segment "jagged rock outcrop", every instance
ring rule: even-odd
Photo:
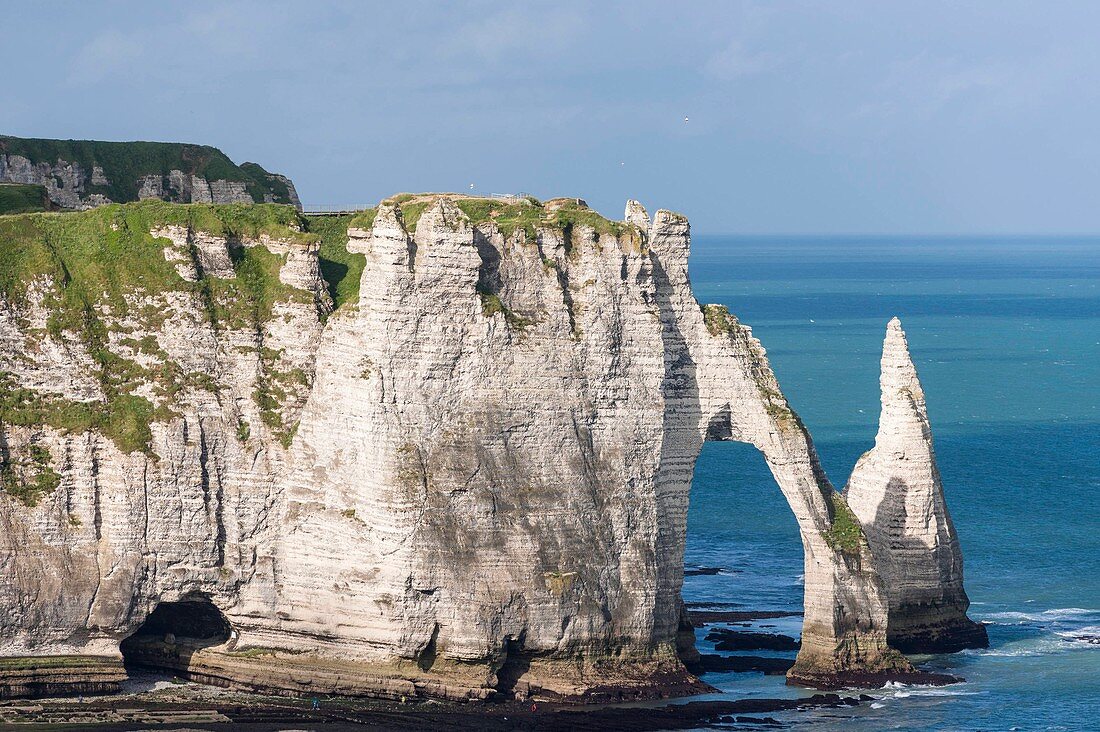
[[[624,216],[624,221],[636,227],[642,231],[648,231],[651,224],[649,214],[641,203],[632,199],[627,201]]]
[[[925,399],[900,322],[896,317],[888,323],[881,362],[881,417],[874,448],[860,457],[847,486],[845,496],[864,529],[889,598],[888,639],[891,645],[907,653],[937,653],[989,645],[985,628],[966,617],[969,601],[963,586],[963,562],[959,542],[946,505],[941,478],[936,463]]]
[[[53,203],[66,209],[84,209],[106,204],[155,199],[178,203],[280,203],[293,205],[300,210],[301,204],[293,185],[285,176],[270,173],[255,163],[236,164],[214,147],[175,143],[115,142],[31,139],[0,135],[0,182],[43,185]]]
[[[608,222],[575,199],[505,203],[454,196],[408,196],[353,219],[346,248],[364,258],[358,301],[331,313],[318,268],[316,240],[278,210],[259,206],[242,222],[237,211],[146,204],[28,220],[38,233],[0,221],[0,235],[32,247],[0,310],[0,449],[5,491],[0,496],[0,604],[0,655],[119,659],[119,643],[136,632],[155,607],[211,605],[227,620],[228,637],[196,637],[197,632],[139,634],[126,643],[131,660],[174,669],[216,683],[288,692],[484,698],[497,694],[591,699],[688,693],[703,687],[680,662],[692,652],[681,596],[688,496],[694,464],[704,439],[748,441],[762,451],[797,519],[805,548],[806,624],[791,680],[820,686],[914,677],[908,662],[887,644],[888,596],[858,522],[822,472],[809,435],[782,395],[761,345],[724,307],[697,305],[688,282],[689,225],[679,214],[628,207],[627,222]],[[139,258],[120,271],[86,261],[118,250]]]

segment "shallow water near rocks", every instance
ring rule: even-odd
[[[933,689],[896,686],[870,692],[876,700],[850,709],[815,710],[776,716],[801,730],[1081,730],[1100,726],[1100,446],[1100,238],[813,238],[696,236],[690,270],[697,299],[726,305],[761,338],[786,395],[812,432],[824,466],[834,484],[841,488],[860,454],[873,446],[879,411],[879,360],[886,321],[899,315],[926,392],[938,459],[950,509],[963,547],[972,618],[989,624],[990,649],[916,659],[925,668],[963,676],[967,683]],[[698,462],[691,497],[686,562],[691,566],[724,568],[717,574],[685,577],[684,596],[687,603],[727,603],[722,609],[801,610],[802,552],[795,521],[759,454],[749,445],[707,442]],[[732,698],[810,695],[811,691],[786,687],[782,676],[711,673],[703,678]],[[797,636],[800,617],[755,621],[750,628]],[[699,649],[711,652],[700,631]]]

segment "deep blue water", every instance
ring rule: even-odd
[[[949,506],[963,547],[972,618],[988,623],[991,648],[918,660],[967,679],[966,683],[940,689],[894,688],[872,692],[877,701],[851,710],[798,713],[783,718],[806,730],[1100,730],[1100,646],[1074,640],[1075,635],[1100,634],[1100,238],[762,238],[697,236],[689,269],[698,300],[725,304],[761,338],[786,395],[810,429],[830,479],[841,488],[858,456],[873,445],[879,412],[878,361],[887,320],[900,316],[928,399],[936,449]],[[684,596],[688,602],[734,603],[747,609],[801,609],[802,555],[795,522],[758,453],[748,445],[708,442],[697,465],[689,516],[687,564],[726,567],[721,575],[686,578]],[[706,681],[737,697],[811,694],[784,686],[783,678],[749,674],[707,674]],[[795,620],[760,621],[797,636],[800,624]]]

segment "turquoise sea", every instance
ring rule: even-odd
[[[1100,730],[1100,238],[696,237],[689,271],[698,300],[725,304],[761,338],[787,397],[809,427],[831,481],[841,488],[860,453],[872,447],[879,413],[879,359],[885,326],[890,316],[900,316],[927,396],[938,458],[949,506],[963,547],[972,618],[989,624],[990,649],[920,659],[923,666],[965,677],[965,683],[939,689],[899,687],[870,692],[877,700],[849,709],[773,715],[801,730]],[[686,563],[690,566],[723,567],[721,575],[687,577],[683,596],[690,603],[715,603],[743,609],[801,610],[802,555],[795,522],[758,453],[747,444],[707,443],[699,460],[692,491]],[[730,695],[772,697],[812,693],[784,686],[783,677],[708,673],[706,680]],[[759,622],[798,637],[799,618]]]

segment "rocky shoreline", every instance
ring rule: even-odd
[[[853,707],[872,698],[868,696],[843,696],[836,694],[818,694],[802,699],[750,699],[688,702],[663,706],[611,706],[580,708],[571,705],[518,703],[460,704],[449,702],[409,702],[336,698],[319,700],[315,710],[310,699],[289,699],[227,693],[207,694],[188,685],[125,698],[62,699],[0,703],[0,727],[63,729],[132,730],[187,724],[187,729],[269,731],[286,729],[286,725],[323,724],[326,730],[377,728],[392,730],[448,729],[497,731],[512,730],[537,730],[541,732],[591,731],[612,729],[639,732],[696,728],[715,724],[744,723],[780,724],[777,720],[756,716],[813,709]]]
[[[705,637],[715,651],[734,654],[703,653],[687,666],[694,673],[702,677],[709,672],[758,672],[767,675],[786,675],[795,665],[795,658],[749,655],[743,652],[760,651],[783,653],[797,652],[802,644],[794,638],[781,633],[767,632],[751,627],[752,621],[786,617],[798,617],[800,613],[777,611],[707,611],[693,610],[689,616],[694,626],[711,626]],[[890,683],[932,686],[941,686],[963,682],[960,677],[911,668],[892,672],[860,673],[837,671],[816,675],[812,680],[814,688],[830,691],[849,689],[865,689],[880,688]],[[788,680],[789,684],[802,685],[800,679]]]

